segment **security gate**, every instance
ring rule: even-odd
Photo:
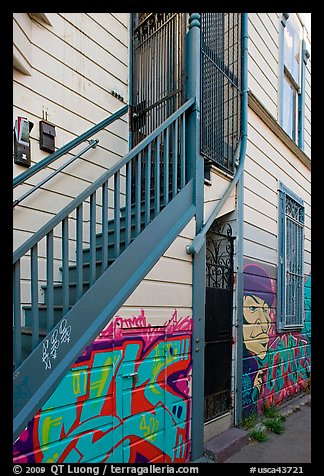
[[[212,163],[229,173],[233,173],[240,135],[241,97],[241,13],[214,13],[206,12],[201,14],[201,152],[207,163]]]
[[[132,110],[131,125],[133,141],[133,147],[149,134],[183,104],[184,100],[184,45],[186,13],[133,13],[133,33],[132,37],[133,47],[132,76]]]
[[[130,123],[132,134],[132,145],[135,146],[145,138],[184,103],[184,46],[186,13],[133,13],[132,56],[132,103]],[[170,136],[162,135],[159,144],[159,151],[155,145],[150,151],[150,156],[142,157],[141,166],[141,177],[145,177],[145,170],[148,164],[150,171],[151,197],[154,193],[154,183],[158,180],[161,184],[161,203],[167,203],[172,196],[171,183],[165,185],[164,176],[164,170],[170,170],[170,177],[176,167],[178,173],[180,157],[176,153],[176,148],[169,147],[171,143],[179,142],[181,124],[177,122],[175,129],[170,131]],[[180,173],[173,187],[177,189],[180,184]],[[136,184],[136,171],[133,170],[133,184]],[[143,179],[141,183],[142,187],[141,192],[143,197],[145,185]],[[155,167],[156,159],[160,161],[160,167]],[[133,201],[134,199],[134,190],[133,186]],[[178,150],[181,153],[179,144]]]
[[[232,327],[233,303],[233,241],[231,225],[214,222],[206,237],[206,293],[205,316],[205,376],[204,399],[204,415],[205,423],[229,411],[231,406],[230,390],[231,384]]]

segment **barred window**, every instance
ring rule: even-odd
[[[281,331],[303,327],[304,305],[303,290],[304,244],[304,202],[280,182],[279,187],[279,252],[278,275],[278,330]]]
[[[207,163],[212,163],[228,173],[233,174],[240,136],[241,112],[241,13],[201,13],[201,128],[200,132],[201,138],[201,152]]]

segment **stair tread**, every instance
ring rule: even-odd
[[[90,267],[90,262],[83,262],[82,265],[84,267]],[[72,264],[67,268],[72,269],[76,269],[77,265],[76,264]],[[100,265],[102,264],[102,260],[96,260],[95,263],[96,265]],[[111,262],[115,261],[115,258],[108,258],[108,261],[112,261]],[[63,269],[61,265],[59,268],[60,272]]]
[[[32,327],[30,326],[21,326],[21,334],[28,335],[32,335]],[[42,328],[40,328],[39,331],[39,335],[46,336],[48,333],[46,329]]]
[[[38,310],[47,310],[47,304],[43,303],[38,303]],[[26,304],[22,306],[23,311],[24,310],[31,310],[32,308],[33,307],[29,304]],[[54,306],[53,304],[53,309],[56,310],[63,310],[63,305],[61,305],[55,304]],[[70,304],[69,308],[71,309],[72,306]]]
[[[53,286],[53,288],[59,288],[63,287],[63,283],[54,283]],[[69,286],[72,287],[78,286],[76,281],[71,281],[70,283],[69,281]],[[90,281],[88,280],[84,281],[83,280],[83,285],[90,285]],[[47,289],[47,284],[44,284],[40,286],[43,289]]]

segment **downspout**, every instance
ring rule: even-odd
[[[185,91],[186,99],[196,98],[194,106],[186,119],[186,132],[187,178],[193,180],[194,187],[193,202],[196,208],[195,234],[203,227],[204,199],[204,161],[200,153],[200,38],[201,18],[199,13],[190,13],[188,31],[186,37],[186,74]],[[204,243],[200,251],[192,257],[192,317],[193,321],[192,342],[192,403],[191,436],[191,457],[193,462],[203,456],[204,445],[204,338],[205,324],[204,320],[205,314],[205,287],[201,285],[205,280],[205,261],[206,253]]]
[[[242,13],[242,98],[241,121],[241,134],[239,158],[239,164],[237,168],[236,173],[222,197],[210,215],[208,219],[194,239],[186,248],[188,254],[198,255],[201,249],[205,246],[205,236],[210,227],[218,215],[235,186],[237,185],[237,197],[238,195],[237,210],[238,229],[237,236],[237,292],[236,296],[237,304],[237,344],[236,367],[236,380],[235,389],[236,393],[234,417],[236,425],[240,423],[242,418],[242,376],[243,354],[243,335],[242,331],[243,319],[243,242],[244,220],[244,169],[247,145],[248,129],[248,13]]]
[[[240,158],[240,166],[241,166],[237,189],[237,269],[237,280],[236,303],[237,314],[236,315],[236,332],[237,330],[235,384],[235,391],[234,424],[237,425],[241,423],[242,419],[242,384],[243,362],[243,297],[244,287],[243,283],[244,237],[244,168],[247,144],[248,114],[248,13],[242,14],[242,88],[243,92],[242,103],[242,128],[243,154]]]
[[[205,236],[210,227],[218,215],[235,186],[237,185],[243,173],[246,152],[247,142],[248,92],[248,71],[247,67],[248,59],[248,13],[243,13],[242,16],[242,94],[241,127],[241,134],[239,158],[239,163],[235,175],[220,200],[199,232],[191,243],[186,248],[187,254],[194,254],[199,252],[205,241]]]

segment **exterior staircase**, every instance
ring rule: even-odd
[[[186,121],[194,111],[195,99],[191,98],[185,103],[151,134],[129,152],[111,169],[107,171],[14,252],[14,384],[13,388],[14,406],[14,442],[80,354],[98,335],[195,214],[194,183],[188,167],[186,151],[190,139]],[[30,289],[31,301],[28,305],[21,302],[21,260],[30,260]],[[61,231],[62,259],[60,268],[62,279],[61,283],[54,282],[53,241],[59,227]],[[41,283],[38,274],[39,244],[43,240],[46,246],[46,283]],[[83,220],[82,216],[84,206],[90,207],[89,243],[85,244],[82,232]],[[76,257],[74,265],[69,258],[70,223],[75,222],[75,234]],[[101,221],[98,226],[97,211],[100,196]],[[113,200],[108,209],[108,190],[113,193]],[[40,288],[43,294],[43,303],[39,298]]]
[[[39,341],[41,342],[47,334],[47,323],[48,309],[47,302],[52,298],[53,308],[54,326],[58,324],[64,316],[63,303],[63,298],[64,288],[62,282],[53,284],[53,296],[50,298],[51,288],[46,284],[40,286],[44,297],[44,303],[38,304],[39,328]],[[32,341],[32,322],[33,310],[31,305],[23,305],[22,308],[25,318],[25,326],[21,327],[22,343],[22,362],[33,352]],[[75,263],[68,266],[68,293],[69,309],[71,309],[78,300],[78,275],[80,271]],[[83,294],[90,288],[91,274],[91,246],[85,246],[82,250],[82,277],[81,293]],[[103,260],[104,254],[102,232],[96,234],[95,247],[95,281],[105,272],[105,266]],[[108,220],[108,244],[105,245],[107,250],[108,268],[115,260],[115,240],[114,219]],[[126,230],[125,207],[121,212],[119,249],[121,254],[126,248],[126,242],[125,240]],[[131,243],[136,238],[135,227],[135,211],[133,206],[131,230]],[[142,204],[140,227],[144,229],[144,209]],[[153,217],[154,211],[151,207],[150,214],[150,222]],[[63,271],[63,266],[59,267],[61,274]]]

